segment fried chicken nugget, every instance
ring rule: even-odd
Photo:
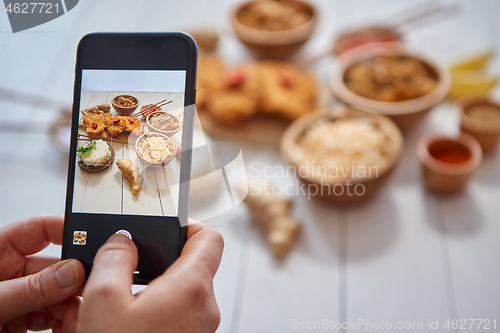
[[[238,125],[243,121],[257,113],[259,105],[259,82],[257,68],[255,65],[243,65],[224,73],[224,86],[221,90],[214,92],[213,96],[207,101],[207,109],[215,120],[220,123],[229,126],[234,125]]]
[[[99,135],[108,127],[111,122],[111,114],[107,113],[108,114],[102,114],[88,113],[83,116],[83,123],[86,130],[88,134],[93,135]]]
[[[260,85],[262,94],[261,97],[261,105],[260,109],[264,113],[277,115],[291,121],[315,109],[317,103],[316,86],[316,81],[314,76],[300,71],[292,65],[273,61],[265,61],[260,64]]]

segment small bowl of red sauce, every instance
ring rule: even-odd
[[[482,151],[480,146],[476,140],[468,134],[463,133],[458,137],[435,134],[430,134],[421,138],[417,147],[417,153],[422,165],[423,180],[427,188],[432,191],[441,194],[455,194],[464,191],[473,176],[475,171],[482,160]]]

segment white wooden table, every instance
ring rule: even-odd
[[[376,199],[364,206],[351,208],[337,208],[328,206],[299,195],[294,198],[294,215],[304,223],[303,235],[285,260],[279,263],[271,257],[260,232],[253,225],[243,204],[206,222],[219,229],[225,238],[226,247],[220,269],[214,283],[222,318],[219,332],[294,332],[294,323],[328,320],[335,322],[363,320],[373,322],[422,322],[424,326],[439,319],[440,332],[446,332],[442,325],[449,319],[497,319],[497,328],[500,320],[500,269],[498,263],[500,248],[499,200],[500,196],[500,155],[496,153],[485,158],[467,192],[456,197],[436,197],[422,187],[415,149],[417,140],[423,133],[432,131],[457,133],[458,118],[455,105],[443,104],[434,109],[425,123],[405,138],[405,151],[402,161],[389,185]],[[237,0],[161,1],[108,1],[82,0],[71,12],[51,22],[23,33],[11,34],[5,11],[0,11],[0,86],[59,99],[67,107],[71,106],[76,45],[83,34],[93,31],[155,31],[180,30],[202,25],[216,25],[223,30],[220,50],[231,64],[251,57],[230,32],[228,17]],[[20,218],[47,211],[62,213],[64,209],[67,157],[52,148],[45,131],[58,113],[52,110],[0,101],[0,169],[3,175],[0,194],[1,226]],[[410,46],[447,62],[457,58],[489,48],[499,51],[500,41],[500,3],[494,0],[461,0],[465,11],[460,17],[407,34],[407,41]],[[322,14],[317,31],[306,49],[313,49],[328,42],[345,27],[380,19],[417,1],[314,0]],[[245,146],[244,151],[245,162],[249,165],[254,161],[273,166],[284,165],[276,150],[268,147]],[[332,60],[325,60],[317,65],[318,75],[325,83]],[[44,253],[59,255],[61,249],[52,245]],[[14,123],[36,124],[36,128],[14,127]],[[294,178],[272,179],[279,183],[295,183]],[[490,70],[499,72],[500,62],[498,57]],[[348,329],[330,331],[371,331],[364,328]]]

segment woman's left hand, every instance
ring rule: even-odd
[[[83,284],[85,275],[84,268],[78,260],[68,260],[62,261],[58,258],[34,254],[47,247],[51,243],[58,245],[62,244],[64,220],[62,216],[53,214],[44,214],[20,220],[0,229],[0,333],[15,333],[36,330],[52,329],[55,333],[65,332],[71,333],[75,331],[77,313],[80,301],[74,294]]]

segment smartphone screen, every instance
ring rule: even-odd
[[[139,263],[134,279],[134,283],[146,283],[162,273],[179,255],[186,238],[186,232],[194,109],[196,57],[196,46],[190,37],[181,33],[166,34],[92,34],[83,39],[79,46],[77,59],[71,145],[63,249],[63,258],[74,258],[82,260],[88,277],[96,251],[113,233],[121,233],[131,238],[138,247]]]
[[[184,103],[185,71],[107,70],[83,70],[80,100],[80,110],[88,110],[85,114],[79,113],[78,149],[91,145],[98,140],[98,146],[107,149],[106,144],[114,150],[114,162],[102,171],[93,172],[82,168],[75,169],[72,213],[118,214],[148,216],[163,216],[174,217],[178,215],[181,162],[177,151],[182,141],[182,128],[184,113]],[[135,181],[140,188],[133,194],[131,182],[118,167],[121,158],[133,162],[121,167],[128,171],[135,166],[139,167],[138,177]],[[110,153],[103,153],[102,158],[88,161],[105,164]],[[87,154],[78,155],[76,163],[81,164]],[[132,113],[125,116],[120,115],[114,108]],[[110,105],[111,109],[102,111],[97,107],[109,108],[101,105]],[[138,114],[140,109],[149,110],[144,112],[148,117]]]

